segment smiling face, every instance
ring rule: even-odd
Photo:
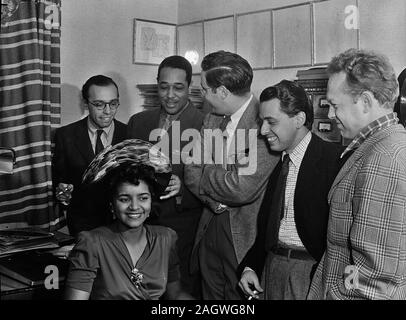
[[[263,121],[261,128],[261,134],[265,136],[272,151],[285,151],[289,153],[293,150],[300,141],[301,136],[299,136],[299,128],[303,126],[298,125],[297,115],[291,117],[281,110],[279,99],[274,98],[268,101],[261,102],[260,107],[260,116]]]
[[[139,185],[135,185],[127,182],[120,183],[117,188],[117,191],[112,202],[112,207],[115,215],[120,223],[120,227],[122,231],[129,229],[142,227],[143,223],[148,217],[151,211],[152,197],[148,185],[143,181],[139,179]]]
[[[166,112],[171,115],[175,115],[182,110],[188,101],[189,90],[189,86],[186,77],[186,71],[182,69],[167,67],[165,67],[160,70],[158,81],[158,94],[161,104],[164,108]]]
[[[100,129],[108,127],[112,122],[118,109],[111,108],[111,105],[106,105],[103,110],[100,110],[90,103],[104,102],[108,103],[118,101],[118,93],[116,87],[112,84],[107,86],[103,86],[91,85],[88,91],[88,101],[85,103],[89,111],[89,117],[93,124]]]
[[[369,122],[366,119],[361,99],[355,99],[346,89],[346,75],[343,71],[332,75],[328,80],[327,98],[330,104],[328,117],[335,120],[343,138],[353,139]]]

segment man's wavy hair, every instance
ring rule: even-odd
[[[370,51],[354,49],[350,49],[333,58],[327,68],[327,73],[330,75],[342,72],[346,73],[346,82],[348,91],[356,100],[363,91],[370,91],[381,105],[385,108],[393,109],[395,103],[399,94],[399,88],[397,79],[393,67],[386,56]]]
[[[314,118],[314,114],[313,107],[303,87],[292,81],[284,80],[275,85],[266,88],[261,92],[260,99],[260,103],[274,99],[278,99],[280,102],[280,109],[290,117],[294,116],[300,112],[304,112],[306,116],[305,127],[311,130]]]
[[[207,73],[205,75],[207,84],[210,88],[215,89],[223,85],[225,87],[235,95],[242,96],[251,91],[251,85],[253,77],[253,71],[248,61],[237,54],[221,50],[207,55],[203,59],[201,65],[202,70]]]

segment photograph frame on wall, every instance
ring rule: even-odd
[[[237,53],[247,58],[251,63],[253,69],[263,69],[272,68],[273,62],[272,18],[271,9],[266,9],[247,13],[243,13],[236,15],[236,43],[237,41],[236,49]],[[263,36],[262,38],[254,36],[260,32],[261,32]]]
[[[159,65],[164,58],[175,54],[176,50],[176,24],[134,18],[133,27],[133,64]]]
[[[312,9],[311,2],[272,9],[272,22],[273,60],[273,66],[275,69],[280,68],[303,67],[309,67],[313,65],[312,57],[313,43],[312,31],[313,27],[312,22]]]
[[[236,41],[235,18],[234,14],[226,16],[203,20],[204,40],[204,55],[220,50],[223,50],[236,53]]]
[[[357,0],[327,0],[313,3],[313,14],[314,60],[314,65],[327,65],[331,59],[333,57],[339,53],[344,51],[349,48],[359,48],[359,28],[351,28],[346,26],[346,20],[348,16],[347,8],[358,8]],[[331,39],[335,39],[335,41],[331,41]]]

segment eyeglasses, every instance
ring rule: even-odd
[[[119,100],[115,99],[116,100],[111,100],[110,102],[100,101],[102,100],[92,101],[88,100],[88,102],[98,110],[101,111],[103,111],[108,104],[110,108],[110,109],[114,111],[115,110],[119,107],[120,103],[119,104]]]

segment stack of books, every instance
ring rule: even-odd
[[[15,229],[0,230],[0,257],[1,257],[15,253],[37,249],[48,249],[60,247],[55,238],[53,233],[44,231],[40,229],[26,228],[17,228]]]
[[[142,107],[144,108],[160,107],[160,103],[158,95],[157,85],[155,84],[141,84],[136,86],[139,90],[140,91],[140,95],[144,100]]]
[[[157,84],[140,84],[136,86],[140,92],[140,96],[143,98],[143,102],[142,107],[145,109],[157,107],[160,107],[160,102],[158,94],[158,88]],[[190,89],[189,97],[192,102],[197,109],[202,109],[203,105],[203,98],[201,94],[200,88],[195,86],[191,86]]]
[[[67,272],[68,266],[68,262],[67,258],[75,240],[73,237],[58,231],[52,232],[48,232],[38,228],[21,228],[0,230],[0,274],[24,284],[31,286],[43,284],[48,275],[52,274],[57,277],[59,281],[63,281]]]
[[[29,251],[0,258],[0,274],[5,275],[10,278],[18,281],[29,286],[42,285],[49,275],[54,276],[60,281],[64,281],[68,271],[69,261],[65,259],[56,256],[50,253],[46,252]]]

